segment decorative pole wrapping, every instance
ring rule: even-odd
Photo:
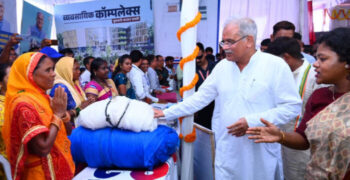
[[[201,15],[198,11],[199,0],[187,0],[182,2],[181,19],[181,26],[177,33],[177,37],[181,43],[182,56],[184,57],[180,62],[180,66],[183,71],[183,82],[184,86],[180,90],[180,95],[184,98],[191,96],[194,92],[194,88],[198,80],[198,76],[195,72],[195,59],[198,54],[199,49],[196,45],[197,35],[197,30],[196,26],[199,22],[201,18]],[[193,143],[196,137],[195,130],[193,127],[193,116],[188,116],[180,119],[180,126],[182,126],[181,131],[180,138],[183,138],[182,144],[182,152],[181,179],[192,180],[193,178]],[[186,134],[185,135],[184,139],[182,134]]]

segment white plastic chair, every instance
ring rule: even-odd
[[[10,165],[7,159],[5,158],[1,155],[0,156],[0,162],[2,165],[4,169],[6,177],[8,180],[12,180],[11,169]]]

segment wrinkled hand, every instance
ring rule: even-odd
[[[228,133],[238,137],[245,135],[247,128],[248,130],[248,125],[246,119],[244,118],[240,118],[238,121],[230,126],[227,127],[228,131]]]
[[[57,87],[59,88],[56,88],[54,96],[51,100],[50,104],[54,114],[57,116],[61,118],[65,116],[66,112],[67,104],[67,95],[62,87]]]
[[[255,141],[253,142],[258,143],[269,143],[278,142],[282,139],[282,135],[279,129],[274,125],[266,120],[265,121],[262,117],[261,119],[261,121],[264,125],[265,123],[265,127],[257,127],[247,128],[249,129],[245,132],[248,134],[253,135],[248,137],[250,139],[254,139]]]
[[[22,39],[22,38],[17,36],[20,34],[17,33],[13,33],[15,34],[11,35],[9,40],[8,43],[10,46],[14,46],[18,44]]]
[[[164,117],[164,114],[162,110],[157,109],[153,108],[154,114],[154,118]]]

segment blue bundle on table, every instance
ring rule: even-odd
[[[173,129],[163,125],[159,125],[157,129],[151,132],[141,132],[137,133],[130,131],[112,128],[107,128],[96,130],[91,130],[81,127],[74,129],[69,138],[71,141],[71,150],[73,158],[76,163],[85,162],[91,167],[108,167],[131,168],[146,168],[150,170],[154,167],[163,163],[176,151],[179,141],[178,135]]]

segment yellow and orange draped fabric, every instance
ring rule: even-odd
[[[11,165],[12,174],[14,179],[43,179],[49,177],[52,179],[66,178],[73,177],[75,168],[70,151],[70,141],[68,140],[65,128],[61,128],[58,132],[54,145],[47,157],[41,157],[28,153],[27,144],[32,138],[41,133],[48,132],[51,120],[53,116],[53,112],[50,106],[50,99],[43,89],[39,88],[34,81],[33,77],[33,73],[38,64],[39,60],[45,55],[41,53],[26,53],[17,58],[11,68],[8,81],[5,104],[5,120],[2,134],[5,141],[7,154]],[[34,119],[37,125],[31,127],[27,127],[19,122],[14,112],[19,104],[24,104],[23,103],[29,104],[35,112],[31,112],[39,117]],[[25,165],[30,163],[37,164],[27,169]],[[62,177],[62,174],[66,175],[68,177]],[[60,127],[64,127],[63,122]],[[25,123],[26,119],[21,121]],[[22,132],[17,130],[19,129],[24,131]],[[57,166],[65,166],[63,168]]]
[[[4,95],[0,95],[0,131],[1,133],[4,122],[4,117],[5,107],[4,109],[5,103],[4,105],[5,101],[5,97]],[[2,137],[0,137],[0,154],[4,156],[6,159],[6,151],[4,141]]]
[[[71,94],[75,102],[77,108],[86,98],[84,92],[81,88],[78,82],[74,82],[73,79],[73,73],[74,59],[70,57],[63,57],[56,63],[55,70],[56,75],[54,84],[60,83],[65,85],[67,87]],[[80,93],[74,88],[77,87],[80,89]]]

